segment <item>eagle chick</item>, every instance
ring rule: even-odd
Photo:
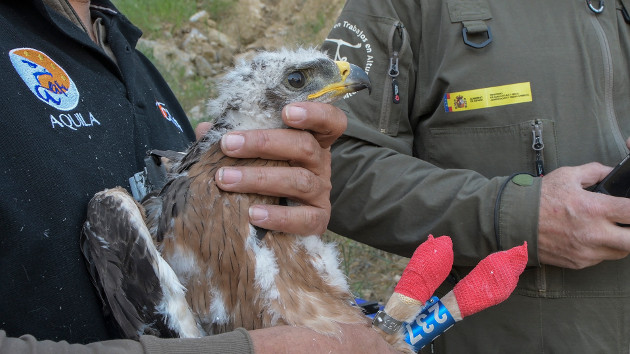
[[[232,130],[285,128],[280,115],[282,108],[289,103],[307,101],[330,103],[350,93],[370,87],[368,75],[357,66],[344,62],[335,62],[314,48],[260,53],[250,62],[242,62],[223,77],[219,85],[220,95],[209,103],[209,109],[214,119],[213,128],[187,150],[184,157],[173,166],[171,177],[164,187],[139,205],[120,187],[100,192],[90,202],[82,237],[82,248],[107,313],[111,315],[124,336],[134,338],[146,333],[163,336],[195,337],[229,331],[239,327],[254,329],[283,324],[308,327],[326,335],[339,333],[338,323],[369,323],[355,305],[345,278],[339,268],[336,247],[323,241],[316,235],[306,237],[256,228],[249,223],[248,210],[252,204],[279,204],[281,198],[221,191],[215,184],[214,175],[222,166],[288,166],[287,162],[258,159],[233,159],[222,154],[218,142],[223,134]]]

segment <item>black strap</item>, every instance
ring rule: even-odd
[[[448,0],[447,4],[451,22],[455,23],[459,22],[463,24],[462,35],[464,43],[469,46],[478,49],[483,48],[492,42],[493,38],[491,28],[485,21],[492,19],[492,15],[486,0]],[[478,37],[478,35],[484,35],[483,40],[475,41],[470,37]]]
[[[511,175],[503,182],[498,191],[495,203],[494,214],[494,226],[495,236],[497,244],[497,251],[502,251],[503,250],[500,238],[499,221],[499,213],[502,195],[508,183],[513,180],[514,177],[518,175],[525,175],[523,174],[531,175],[528,173],[518,172]]]
[[[628,24],[630,24],[630,13],[628,12],[628,8],[630,8],[630,0],[621,0],[621,10],[624,21]]]

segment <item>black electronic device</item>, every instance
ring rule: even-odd
[[[627,155],[602,181],[594,186],[588,189],[592,191],[614,196],[630,198],[630,155]]]

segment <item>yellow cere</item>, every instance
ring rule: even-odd
[[[340,73],[341,77],[341,81],[325,86],[322,90],[310,95],[307,97],[309,100],[317,98],[327,93],[335,91],[340,91],[338,94],[346,93],[342,90],[345,88],[345,82],[347,78],[351,71],[349,63],[344,61],[335,61]]]

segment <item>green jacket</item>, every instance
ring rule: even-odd
[[[537,159],[543,162],[545,173],[559,167],[597,161],[612,167],[628,153],[624,139],[630,135],[630,25],[625,21],[621,0],[606,2],[602,13],[594,13],[583,0],[532,1],[512,0],[379,0],[369,1],[349,0],[322,47],[332,56],[363,66],[373,82],[372,94],[360,93],[340,103],[350,120],[345,136],[333,146],[333,214],[329,228],[338,233],[394,253],[409,256],[428,234],[452,236],[455,253],[454,279],[461,277],[489,253],[528,243],[530,267],[525,271],[513,296],[504,303],[459,322],[435,343],[438,352],[469,353],[515,352],[576,353],[627,353],[630,349],[630,258],[609,262],[578,271],[538,265],[537,238],[541,178],[510,178],[519,173],[536,174]],[[544,145],[539,154],[533,147],[538,136]],[[601,2],[592,0],[595,9]],[[630,10],[630,1],[623,1]]]

